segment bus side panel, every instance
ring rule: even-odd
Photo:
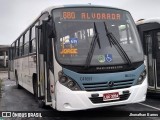
[[[21,77],[22,81],[22,86],[27,89],[27,85],[28,75],[28,57],[24,57],[23,59],[22,57],[22,67],[23,65],[22,70],[22,79]]]
[[[34,72],[35,74],[36,72],[36,55],[33,55],[29,56],[29,75],[32,76]]]
[[[33,75],[30,71],[30,69],[33,69],[31,68],[35,69],[35,65],[34,64],[30,64],[31,62],[30,63],[29,58],[33,56],[28,56],[23,58],[22,59],[22,64],[23,62],[22,67],[23,65],[22,70],[22,75],[21,73],[22,78],[21,78],[23,83],[22,86],[27,90],[32,93],[33,93],[33,88],[32,75]]]
[[[39,76],[40,80],[39,79],[40,88],[40,96],[38,97],[44,96],[45,95],[44,90],[44,83],[45,85],[44,80],[45,79],[44,76],[45,78],[44,73],[44,64],[43,55],[39,54],[39,66],[40,70],[39,74],[40,78]]]
[[[15,80],[15,76],[13,71],[8,71],[8,79],[13,80]]]
[[[23,86],[23,83],[21,77],[21,72],[19,64],[20,64],[20,60],[19,59],[15,59],[14,62],[14,72],[15,78],[16,80],[16,76],[17,74],[18,84],[22,86]]]
[[[33,93],[32,77],[33,76],[29,74],[29,69],[30,71],[29,66],[30,68],[29,63],[29,57],[27,56],[25,57],[23,57],[15,60],[14,62],[15,64],[14,63],[15,69],[16,72],[13,74],[17,74],[18,78],[18,82],[20,86],[21,86],[30,92]]]
[[[29,56],[28,60],[29,59],[28,63],[29,67],[28,70],[29,68],[29,78],[30,82],[29,80],[30,83],[29,84],[31,92],[34,93],[33,90],[33,74],[36,74],[36,54],[34,54],[30,56]]]

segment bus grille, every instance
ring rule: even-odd
[[[134,79],[129,79],[131,80],[126,80],[114,81],[114,83],[112,87],[110,87],[108,86],[108,82],[102,82],[100,83],[101,82],[97,83],[83,83],[83,85],[86,91],[99,91],[110,90],[117,89],[128,88],[132,86]]]
[[[109,102],[107,103],[112,102],[120,101],[127,100],[129,98],[130,94],[130,93],[126,94],[119,95],[120,99],[116,100],[107,101],[103,101],[103,97],[102,97],[89,98],[92,102],[92,103],[96,104],[101,103],[105,103]]]

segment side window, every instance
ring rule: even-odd
[[[35,30],[36,27],[35,26],[39,25],[39,22],[37,22],[31,29],[31,36],[30,47],[31,45],[30,49],[30,53],[32,53],[36,52],[36,28]]]
[[[14,60],[15,56],[15,41],[12,45],[12,57]]]
[[[36,45],[35,32],[35,27],[34,25],[31,29],[31,53],[36,52]]]
[[[32,53],[36,52],[36,39],[34,39],[30,42],[32,43],[31,50]]]
[[[31,40],[35,39],[35,27],[34,25],[31,29]]]
[[[14,56],[18,57],[19,55],[19,38],[16,42],[16,55]]]
[[[25,40],[24,45],[24,55],[27,55],[29,51],[29,42],[30,36],[29,35],[29,31],[27,31],[24,37],[25,37],[24,42]]]
[[[22,56],[23,54],[23,47],[24,49],[23,44],[23,36],[20,37],[19,46],[19,56]]]
[[[29,32],[28,30],[25,34],[25,42],[26,44],[29,40]]]

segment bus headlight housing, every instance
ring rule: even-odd
[[[146,70],[144,70],[139,77],[137,81],[137,84],[136,85],[142,84],[142,83],[146,77],[147,73]]]
[[[59,80],[61,84],[62,83],[66,83],[68,79],[66,76],[61,76]]]
[[[71,88],[75,86],[75,83],[73,81],[69,81],[67,85],[70,89]]]
[[[76,82],[76,81],[73,80],[67,76],[62,73],[62,71],[61,71],[58,73],[59,77],[59,82],[63,85],[72,90],[75,91],[81,90],[79,86]]]

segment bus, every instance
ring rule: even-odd
[[[132,18],[129,12],[121,9],[103,6],[85,5],[66,5],[62,6],[50,7],[43,11],[32,24],[23,31],[11,45],[9,52],[9,58],[10,64],[9,73],[10,79],[15,79],[18,88],[22,87],[34,94],[35,97],[40,107],[47,105],[59,111],[69,111],[82,110],[117,105],[121,105],[141,102],[146,100],[147,82],[146,70],[144,63],[144,56],[142,47],[136,27],[135,23]]]
[[[148,86],[149,84],[148,91],[150,93],[159,93],[160,91],[160,18],[152,18],[148,19],[142,19],[137,22],[137,26],[140,37],[142,41],[145,57],[146,63],[148,74]]]

